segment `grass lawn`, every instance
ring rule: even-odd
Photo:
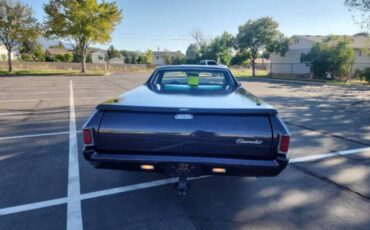
[[[235,69],[231,69],[232,72],[235,77],[252,77],[252,70],[250,69],[240,69],[242,70]],[[267,77],[268,73],[266,70],[256,70],[256,77]]]
[[[89,71],[86,73],[80,73],[80,71],[25,71],[14,71],[11,73],[10,74],[6,71],[2,71],[4,70],[0,71],[0,76],[38,76],[57,75],[66,75],[71,76],[69,75],[76,76],[101,76],[105,74],[105,72],[103,71]]]
[[[279,77],[280,76],[275,76],[270,78],[274,79],[278,79],[294,81],[316,82],[326,83],[326,84],[347,85],[370,85],[370,83],[364,82],[366,81],[352,80],[347,81],[331,80],[327,80],[309,79],[289,78],[283,76]],[[238,78],[251,77],[252,77],[252,70],[250,69],[243,69],[239,70],[235,68],[232,68],[231,70],[234,76]],[[268,77],[268,71],[262,70],[256,70],[256,77]]]

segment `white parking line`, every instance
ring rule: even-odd
[[[14,94],[19,95],[23,94],[24,95],[29,95],[36,94],[34,95],[47,94],[66,94],[69,92],[58,92],[52,91],[54,92],[0,92],[0,95],[9,95]]]
[[[361,148],[357,149],[347,150],[334,152],[322,154],[313,155],[304,157],[295,158],[290,160],[291,163],[305,162],[318,160],[321,159],[338,156],[348,155],[350,154],[359,153],[363,152],[370,151],[370,147],[364,147],[366,148]]]
[[[1,103],[7,103],[20,102],[24,102],[41,101],[55,101],[66,100],[63,98],[41,98],[37,99],[24,99],[6,100],[2,100]],[[101,97],[84,97],[80,98],[76,98],[76,99],[81,100],[99,100],[104,101],[105,99]]]
[[[69,108],[68,110],[53,110],[37,111],[30,111],[16,112],[0,113],[0,116],[6,116],[21,115],[38,114],[48,114],[61,113],[70,112]],[[89,109],[77,109],[78,112],[83,112],[88,111],[93,112],[95,108],[93,107]]]
[[[67,198],[65,197],[63,198],[61,198],[50,200],[39,202],[22,205],[11,207],[0,209],[0,216],[5,215],[21,212],[33,210],[48,207],[63,204],[67,202]]]
[[[93,192],[88,193],[84,194],[81,195],[81,200],[83,200],[95,198],[104,196],[111,195],[133,191],[160,186],[163,185],[174,183],[178,181],[178,177],[173,177],[175,178],[170,178],[159,180],[147,182],[131,185],[114,188],[110,189]],[[205,178],[211,176],[203,176],[199,177],[190,178],[187,180],[196,180]]]
[[[59,92],[51,91],[53,92],[42,91],[44,92],[0,92],[0,96],[3,95],[9,95],[13,94],[18,95],[24,94],[22,95],[32,95],[53,94],[67,94],[68,92],[61,91]],[[80,91],[77,93],[81,94],[94,92],[95,94],[98,93],[112,93],[112,90],[89,90],[87,91]]]
[[[81,205],[80,192],[80,183],[79,170],[78,153],[77,134],[76,129],[75,108],[74,103],[73,84],[71,79],[70,82],[70,107],[69,144],[69,156],[68,179],[68,186],[67,209],[67,230],[83,230],[82,221]]]
[[[37,114],[47,114],[58,113],[69,112],[69,110],[52,110],[48,111],[36,111],[20,112],[12,112],[4,113],[0,113],[0,116],[7,116],[20,115]]]
[[[50,136],[59,135],[68,134],[71,132],[67,131],[62,131],[64,132],[57,132],[47,133],[43,133],[27,135],[12,136],[4,137],[0,137],[0,140],[8,140],[13,139],[30,138],[35,137]],[[81,132],[80,130],[79,132]]]
[[[165,179],[142,183],[125,186],[109,189],[92,192],[79,195],[77,203],[80,204],[80,201],[83,200],[101,197],[116,194],[150,188],[173,183],[177,182],[177,178],[169,178]],[[0,209],[0,216],[5,215],[42,208],[53,206],[69,202],[69,198],[65,197],[64,198],[54,199],[46,201],[39,202],[28,204],[10,207]],[[294,158],[289,161],[293,163],[310,161],[327,158],[331,157],[340,156],[370,151],[370,147],[366,147],[368,148],[363,148],[341,151],[333,153],[320,154],[306,157]],[[189,178],[192,180],[201,179],[209,176],[203,176],[205,177]]]
[[[93,192],[82,194],[79,197],[80,200],[85,200],[105,196],[128,192],[148,188],[157,187],[162,185],[171,184],[177,182],[178,178],[169,178],[165,179],[147,182],[131,185],[124,186],[110,189]],[[55,199],[39,202],[22,205],[11,207],[0,209],[0,216],[5,215],[26,211],[58,205],[66,203],[69,201],[67,197]],[[205,178],[210,176],[203,176],[201,177],[193,178],[189,178],[189,180],[195,180]]]

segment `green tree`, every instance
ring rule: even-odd
[[[364,68],[363,70],[361,70],[359,75],[360,77],[360,79],[365,80],[370,83],[370,67],[368,67]]]
[[[180,51],[177,51],[175,54],[173,61],[172,59],[172,64],[184,64],[186,62],[186,58],[184,54]]]
[[[122,56],[121,52],[115,49],[113,45],[112,45],[108,48],[107,53],[105,58],[107,62],[108,62],[113,59],[116,58],[120,58]]]
[[[68,52],[63,55],[64,61],[65,62],[72,62],[73,60],[73,54],[69,52]]]
[[[124,58],[124,62],[127,64],[150,64],[152,63],[152,59],[153,53],[151,50],[147,50],[145,53],[133,51],[121,50],[120,52],[121,54]]]
[[[125,56],[124,61],[127,65],[128,64],[130,63],[130,57],[129,56]]]
[[[136,53],[132,53],[130,57],[132,57],[130,59],[130,63],[133,64],[137,64],[138,62],[138,57]]]
[[[281,47],[277,45],[282,35],[278,30],[278,23],[269,17],[264,17],[256,20],[250,20],[245,24],[239,27],[238,33],[236,37],[236,46],[240,52],[246,53],[248,56],[252,65],[252,72],[255,77],[255,61],[261,53],[268,51],[269,52],[279,52],[281,56],[280,50],[273,50],[277,47]]]
[[[46,30],[45,32],[47,36],[55,36],[70,42],[74,49],[81,57],[81,72],[86,72],[86,58],[88,55],[88,49],[91,44],[100,43],[105,43],[111,40],[111,34],[117,25],[121,21],[122,15],[122,10],[119,10],[115,2],[108,3],[104,1],[90,0],[51,0],[49,3],[44,5],[44,10],[46,14],[45,26]]]
[[[278,32],[276,37],[275,40],[273,40],[271,44],[267,46],[265,51],[263,52],[262,57],[265,58],[269,58],[270,54],[271,53],[275,53],[281,55],[279,56],[284,56],[285,54],[289,49],[289,47],[290,39],[284,36],[282,33]]]
[[[72,54],[73,58],[72,57],[72,62],[79,63],[81,63],[82,59],[82,56],[78,50],[74,50]],[[90,52],[87,53],[89,54],[87,54],[85,62],[88,63],[92,63],[92,57]]]
[[[35,40],[24,40],[26,41],[22,41],[19,46],[19,51],[21,55],[21,59],[24,61],[45,61],[45,52],[42,46]]]
[[[152,64],[153,62],[153,54],[152,50],[148,49],[145,53],[144,55],[145,57],[145,63],[148,64]]]
[[[32,11],[29,6],[25,5],[18,1],[0,0],[0,39],[4,45],[7,51],[8,58],[8,71],[12,73],[12,52],[19,46],[22,41],[29,40],[35,40],[41,30],[37,22],[37,19],[33,17]]]
[[[56,54],[55,57],[55,61],[58,62],[65,62],[64,55],[62,54]]]
[[[249,57],[247,53],[239,51],[232,57],[230,64],[235,65],[246,65],[248,62]]]
[[[302,54],[300,60],[310,66],[311,70],[315,77],[323,79],[327,77],[328,73],[333,78],[347,74],[351,71],[352,63],[354,59],[354,51],[349,45],[350,40],[342,37],[334,36],[328,36],[324,41],[320,43],[316,43],[307,54]]]
[[[206,39],[201,30],[194,30],[191,34],[199,48],[199,54],[200,58],[205,59],[209,58],[208,57],[209,40]]]
[[[357,19],[355,16],[354,18],[355,22],[360,25],[361,29],[370,32],[370,0],[345,0],[344,4],[351,10],[356,10],[361,12],[359,17],[358,15]]]
[[[196,43],[192,43],[187,47],[186,54],[186,62],[192,64],[199,62],[200,56],[200,51],[199,47]]]
[[[210,43],[208,49],[208,54],[207,59],[219,60],[224,64],[229,65],[231,61],[232,57],[232,49],[234,45],[234,39],[233,35],[227,32],[223,32],[223,34],[214,38]]]
[[[137,62],[138,64],[142,64],[147,60],[143,60],[145,59],[143,55],[141,55],[137,58]]]
[[[32,55],[28,53],[21,53],[21,60],[24,61],[33,61]]]

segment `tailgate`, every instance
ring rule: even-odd
[[[198,156],[230,157],[241,158],[269,158],[271,150],[272,140],[272,131],[268,115],[228,114],[187,114],[165,113],[150,113],[134,111],[105,111],[98,132],[98,136],[99,140],[96,147],[97,151],[109,153],[129,153]]]

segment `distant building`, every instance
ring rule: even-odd
[[[8,59],[8,52],[4,45],[0,45],[0,61],[7,61]],[[12,61],[13,60],[19,59],[19,55],[18,52],[14,51],[12,51],[11,54]]]
[[[174,60],[176,57],[176,52],[170,51],[153,51],[152,58],[152,64],[155,65],[164,65],[171,64],[172,60]]]
[[[63,48],[47,48],[45,51],[45,57],[50,60],[56,59],[54,58],[58,55],[60,55],[62,56],[68,53],[72,54],[74,53],[70,50]]]
[[[93,63],[104,63],[106,62],[106,58],[105,58],[107,54],[107,51],[98,49],[100,50],[93,51],[91,54],[92,62]],[[110,64],[124,64],[124,58],[122,57],[118,58],[114,58],[110,60],[109,61]]]
[[[310,74],[310,68],[305,64],[300,62],[300,58],[302,53],[308,53],[311,49],[314,44],[322,42],[328,36],[318,36],[302,35],[298,35],[291,38],[291,44],[289,45],[289,49],[283,57],[278,54],[270,54],[270,72],[273,74],[290,74],[295,75]],[[354,49],[355,53],[354,63],[353,70],[362,69],[366,67],[370,67],[370,37],[366,36],[344,36],[350,39],[350,46]]]

